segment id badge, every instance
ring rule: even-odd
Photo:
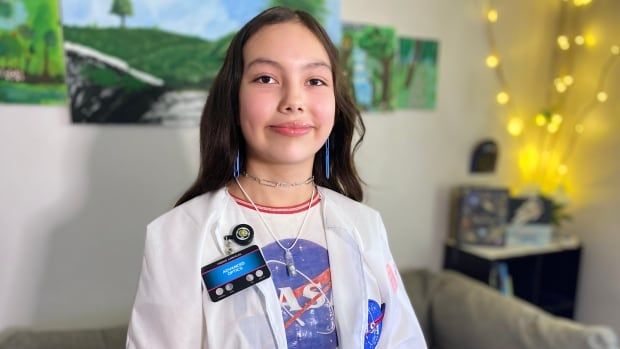
[[[222,259],[207,265],[201,268],[201,273],[210,298],[214,302],[219,301],[270,277],[271,275],[264,258],[260,250],[256,244],[248,247]]]

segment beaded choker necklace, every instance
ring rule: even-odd
[[[314,182],[314,176],[310,177],[304,181],[300,182],[291,182],[293,183],[285,182],[281,182],[264,179],[257,177],[247,173],[248,172],[243,172],[243,176],[253,180],[259,184],[271,187],[280,188],[286,188],[293,187],[310,184]]]

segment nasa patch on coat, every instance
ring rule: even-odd
[[[374,349],[377,345],[379,341],[382,330],[384,313],[385,313],[385,302],[381,306],[375,301],[371,299],[368,302],[368,325],[365,337],[365,349]]]

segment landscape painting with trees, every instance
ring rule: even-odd
[[[57,0],[0,0],[0,102],[7,103],[34,104],[52,104],[65,103],[67,96],[64,80],[65,68],[63,59],[62,38],[59,15],[59,9]]]
[[[197,125],[207,96],[207,91],[222,63],[231,38],[241,26],[261,11],[271,6],[282,5],[305,10],[319,18],[326,27],[334,42],[339,42],[341,34],[339,0],[255,0],[251,1],[201,0],[168,1],[164,0],[62,0],[63,23],[67,64],[67,82],[71,99],[72,121],[83,123],[142,123],[187,126]]]
[[[398,108],[434,109],[436,104],[437,78],[437,67],[438,45],[437,41],[406,38],[398,38],[399,45],[393,84],[396,95],[396,105]]]
[[[397,52],[397,38],[395,29],[387,27],[380,27],[368,25],[362,25],[346,24],[343,29],[343,38],[341,48],[341,55],[348,79],[350,89],[360,109],[365,110],[390,110],[395,108],[396,100],[393,89],[393,78],[395,63],[395,56]]]
[[[411,108],[422,109],[430,109],[435,107],[437,84],[437,65],[438,45],[436,41],[405,38],[399,38],[394,28],[355,24],[344,24],[343,37],[340,51],[342,64],[345,70],[350,90],[361,110],[387,110]]]
[[[391,110],[397,108],[432,109],[436,104],[438,45],[436,41],[397,37],[395,28],[366,25],[340,24],[339,0],[246,0],[241,2],[222,0],[188,0],[180,1],[158,0],[100,0],[96,1],[60,0],[0,0],[0,102],[39,104],[64,103],[69,95],[72,121],[82,123],[140,123],[197,126],[210,86],[222,62],[231,38],[242,25],[262,10],[272,6],[285,6],[310,12],[325,26],[334,43],[340,44],[340,57],[353,95],[362,110]],[[63,28],[60,27],[59,7],[62,7]]]

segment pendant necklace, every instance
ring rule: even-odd
[[[284,250],[284,257],[287,270],[289,276],[293,277],[297,275],[297,271],[294,262],[293,255],[291,251],[294,247],[298,241],[309,214],[315,192],[315,187],[313,186],[312,193],[309,200],[308,206],[301,225],[297,234],[293,242],[289,247],[285,247],[278,239],[270,227],[260,211],[251,198],[240,183],[236,177],[235,180],[240,189],[256,211],[265,228],[269,233],[277,244]]]

